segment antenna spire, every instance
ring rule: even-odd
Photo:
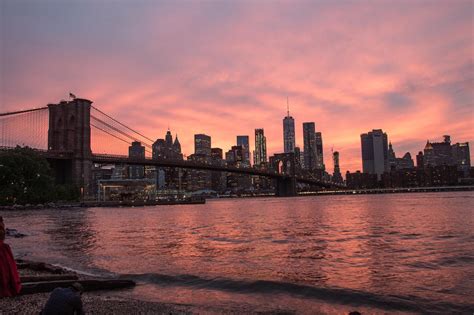
[[[289,111],[289,100],[287,95],[287,117],[289,117],[290,116]]]

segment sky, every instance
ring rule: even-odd
[[[283,151],[282,120],[286,114],[287,97],[296,125],[296,144],[303,148],[302,122],[315,122],[317,131],[322,131],[326,166],[332,173],[331,150],[340,151],[341,172],[361,170],[360,134],[375,129],[384,129],[398,157],[409,151],[414,159],[427,140],[442,141],[442,135],[449,134],[453,142],[474,142],[474,1],[266,1],[133,1],[115,0],[49,1],[1,0],[0,5],[0,111],[40,107],[67,98],[70,92],[93,101],[95,106],[152,138],[163,138],[169,125],[173,134],[178,134],[184,153],[193,154],[193,134],[202,133],[212,136],[212,146],[227,150],[236,143],[236,135],[248,135],[253,150],[255,128],[264,128],[269,155]]]

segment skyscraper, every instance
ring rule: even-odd
[[[339,159],[339,153],[340,152],[336,151],[334,152],[333,153],[333,161],[334,165],[333,180],[335,182],[341,183],[344,181],[340,172]]]
[[[289,109],[288,100],[287,101],[287,115],[283,120],[283,131],[284,149],[284,153],[290,153],[294,152],[295,142],[295,126],[293,117],[291,117],[289,113]]]
[[[466,143],[457,143],[453,145],[452,146],[453,161],[457,166],[459,171],[463,172],[463,177],[468,177],[471,166],[470,155],[469,142],[464,142]]]
[[[132,158],[145,158],[145,147],[140,144],[142,143],[138,141],[134,141],[129,148],[129,157]],[[143,178],[144,176],[144,166],[133,165],[129,167],[129,177],[134,179]]]
[[[324,160],[323,153],[323,143],[322,136],[321,132],[317,132],[315,133],[316,151],[316,160],[317,158],[316,168],[321,170],[325,170]]]
[[[267,162],[266,143],[266,138],[264,135],[264,130],[263,128],[261,129],[255,129],[255,142],[254,161],[254,165],[258,166],[262,164]]]
[[[317,168],[317,148],[316,143],[315,122],[304,122],[303,125],[303,131],[304,153],[304,165],[305,169],[309,170],[313,170]]]
[[[388,139],[387,134],[380,129],[375,129],[365,134],[361,134],[361,145],[363,168],[363,173],[376,174],[379,180],[382,174],[388,170]]]
[[[165,137],[166,145],[169,147],[171,147],[173,143],[172,136],[170,130],[168,129]]]
[[[207,135],[203,134],[197,134],[194,136],[195,154],[200,155],[211,156],[211,137]]]
[[[237,146],[242,146],[243,150],[243,161],[245,164],[245,162],[249,164],[250,166],[250,159],[249,140],[249,136],[243,135],[239,136],[237,136]]]

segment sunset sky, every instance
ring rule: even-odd
[[[93,101],[95,106],[153,138],[163,138],[168,126],[179,136],[185,154],[193,154],[193,135],[201,132],[212,136],[212,146],[228,150],[236,141],[236,135],[249,135],[253,151],[255,128],[264,128],[269,155],[283,151],[282,120],[286,113],[286,98],[289,97],[291,115],[295,118],[297,143],[303,150],[302,122],[314,121],[323,135],[326,167],[332,172],[331,147],[340,152],[342,171],[361,169],[360,134],[381,127],[388,135],[398,157],[409,151],[413,156],[424,147],[426,140],[441,141],[444,134],[450,134],[453,142],[474,142],[474,1],[468,1],[179,1],[42,1],[2,0],[0,21],[1,41],[0,111],[38,107],[67,98],[69,92]]]

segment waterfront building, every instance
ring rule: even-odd
[[[145,158],[145,147],[140,144],[142,143],[138,141],[134,141],[129,148],[129,158]],[[130,166],[129,167],[129,177],[132,179],[136,179],[143,178],[144,176],[144,166],[134,165]]]
[[[184,174],[184,178],[183,182],[186,186],[187,190],[192,191],[201,191],[210,190],[212,185],[212,175],[211,171],[192,169],[188,169]],[[209,155],[201,154],[192,154],[188,157],[188,161],[200,163],[207,164],[211,162],[211,157],[209,152]]]
[[[397,158],[392,145],[390,141],[389,145],[388,154],[388,160],[389,170],[387,171],[396,170],[410,169],[414,168],[414,163],[410,153],[408,152],[401,158]]]
[[[406,152],[404,156],[401,158],[396,158],[396,161],[395,168],[400,170],[407,169],[413,169],[414,167],[414,162],[409,152]]]
[[[292,116],[290,116],[289,107],[288,102],[287,105],[287,115],[283,120],[283,133],[284,149],[284,153],[292,153],[294,152],[295,144],[295,124],[294,120]]]
[[[153,143],[152,148],[152,159],[160,159],[183,160],[183,155],[181,151],[181,146],[177,134],[174,141],[169,129],[166,134],[164,139],[158,139]],[[177,168],[161,167],[155,167],[153,173],[152,177],[156,178],[156,184],[157,188],[162,189],[179,189],[180,183],[180,179],[181,173]]]
[[[323,143],[322,136],[321,132],[317,132],[315,133],[316,151],[317,155],[316,156],[317,161],[316,166],[317,169],[322,170],[324,171],[325,169],[324,161],[323,148]]]
[[[297,168],[300,170],[302,169],[301,160],[301,152],[300,147],[296,146],[295,147],[295,160]]]
[[[255,142],[254,161],[254,165],[258,166],[262,164],[267,162],[266,142],[266,138],[264,135],[264,130],[265,129],[261,128],[259,129],[255,129]]]
[[[173,143],[171,132],[168,130],[165,136],[165,139],[158,139],[153,143],[152,148],[152,159],[172,159],[183,160],[183,156],[181,152],[181,146],[177,134]]]
[[[244,148],[240,145],[236,145],[238,146],[232,146],[231,149],[227,152],[226,153],[226,162],[228,162],[230,164],[234,164],[237,162],[241,163],[244,161],[243,158]]]
[[[422,150],[421,152],[420,150],[416,157],[417,167],[418,168],[423,169],[424,167],[424,158]]]
[[[346,183],[348,188],[351,189],[371,189],[376,188],[378,187],[378,183],[377,174],[363,173],[362,174],[359,170],[357,171],[352,173],[348,171],[346,173]]]
[[[248,175],[232,173],[227,173],[227,189],[234,193],[239,193],[244,191],[249,190],[252,185],[251,177]],[[245,150],[243,146],[239,145],[235,146],[232,146],[230,150],[226,154],[226,159],[227,165],[231,166],[240,167],[248,167],[247,163],[244,159],[244,154]]]
[[[222,160],[223,158],[223,150],[220,148],[211,148],[211,158],[214,160]]]
[[[305,169],[310,171],[317,169],[317,148],[316,143],[315,122],[304,122],[303,125],[303,131],[304,153],[304,163]]]
[[[461,172],[463,177],[469,177],[470,170],[471,166],[470,155],[469,142],[464,142],[466,143],[457,143],[453,145],[452,146],[452,150],[453,160],[456,165],[457,165],[458,171],[460,171]]]
[[[450,136],[446,135],[445,134],[443,142],[431,142],[428,140],[425,146],[424,151],[424,167],[431,166],[450,165],[454,164],[452,153],[452,149],[451,145]]]
[[[379,179],[383,173],[389,170],[388,163],[388,139],[387,134],[380,129],[375,129],[370,132],[361,135],[361,141],[362,161],[363,173],[372,174],[376,174]]]
[[[248,164],[250,167],[250,153],[249,140],[249,136],[243,135],[239,136],[237,136],[237,146],[242,146],[243,152],[243,162]]]
[[[194,153],[198,155],[211,156],[211,137],[207,135],[203,134],[198,134],[194,135],[194,141],[195,151]]]
[[[211,189],[218,193],[224,193],[226,189],[226,185],[227,175],[225,172],[212,171],[211,174]],[[223,150],[220,148],[212,148],[211,151],[211,160],[212,164],[221,166],[225,166],[226,162],[223,158]]]
[[[391,170],[395,168],[396,166],[396,155],[393,149],[391,142],[389,142],[388,154],[388,158],[389,170]]]
[[[333,176],[332,178],[334,182],[341,183],[344,181],[340,172],[339,157],[339,152],[337,151],[334,152],[333,153],[333,161],[334,169]]]

